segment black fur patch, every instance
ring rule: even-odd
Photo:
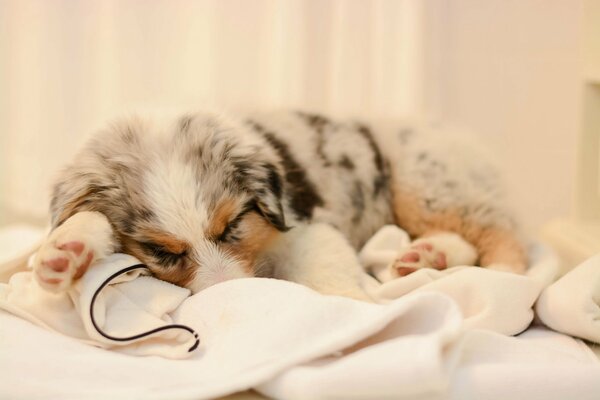
[[[297,112],[297,115],[304,119],[309,126],[318,132],[323,132],[325,126],[331,124],[331,121],[327,118],[321,115],[316,114],[312,113],[301,112]]]
[[[332,165],[332,161],[326,156],[324,149],[326,139],[325,134],[326,127],[333,125],[331,121],[325,117],[321,115],[309,113],[301,112],[297,112],[297,115],[306,122],[307,125],[314,130],[317,134],[316,152],[318,156],[323,160],[324,166],[328,167]]]
[[[305,170],[295,159],[292,155],[286,143],[277,138],[272,132],[268,132],[263,126],[253,121],[248,121],[249,126],[262,135],[278,154],[285,172],[285,176],[286,188],[289,193],[290,199],[290,205],[296,214],[300,219],[311,219],[314,208],[318,206],[323,206],[324,203],[321,197],[317,192],[313,183],[309,180]]]
[[[373,161],[377,171],[377,174],[374,181],[374,190],[373,195],[376,196],[383,192],[383,191],[387,186],[389,182],[389,166],[387,162],[383,157],[370,129],[365,125],[360,123],[356,125],[358,131],[367,142],[373,154]]]
[[[274,166],[272,165],[268,165],[268,184],[271,188],[273,192],[278,199],[281,199],[282,193],[282,183],[279,175],[276,171]]]
[[[351,199],[354,210],[354,213],[352,218],[352,222],[356,225],[360,221],[365,210],[365,196],[363,186],[360,181],[356,180],[354,184],[351,195]]]
[[[338,165],[343,168],[350,170],[354,170],[355,169],[355,165],[354,164],[347,155],[343,155],[339,161],[338,160]]]
[[[290,229],[285,222],[285,218],[281,202],[282,193],[283,191],[281,178],[274,165],[269,163],[266,163],[261,166],[267,171],[267,176],[262,182],[263,186],[277,199],[277,206],[275,209],[267,207],[261,200],[261,196],[264,196],[263,190],[256,190],[258,197],[256,206],[256,210],[272,224],[277,230],[284,232]]]

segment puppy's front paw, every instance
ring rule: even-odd
[[[110,254],[115,251],[115,241],[111,225],[103,214],[96,212],[81,212],[72,216],[52,232],[41,247],[35,257],[33,267],[35,279],[44,289],[55,292],[67,290],[73,281],[81,277],[93,262]]]
[[[459,235],[452,233],[444,232],[422,238],[415,241],[409,246],[400,250],[398,256],[391,266],[391,270],[392,276],[399,277],[405,276],[422,268],[432,268],[440,270],[461,265],[472,265],[476,262],[477,256],[477,252],[474,246],[469,243]]]
[[[55,292],[63,291],[68,289],[74,280],[82,276],[89,266],[94,258],[94,251],[83,241],[72,238],[56,235],[60,237],[54,238],[50,237],[39,250],[35,257],[34,266],[34,274],[37,281],[44,289]]]

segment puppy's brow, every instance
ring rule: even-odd
[[[233,198],[229,198],[222,201],[216,206],[211,215],[210,222],[209,226],[205,236],[215,238],[221,235],[234,215],[234,214],[238,209],[237,203]]]
[[[145,242],[169,252],[176,254],[181,254],[187,251],[191,246],[187,241],[181,240],[174,237],[170,234],[166,232],[160,231],[147,230],[142,232],[141,231],[141,235],[146,238]]]

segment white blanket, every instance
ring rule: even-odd
[[[536,306],[537,313],[543,323],[554,330],[585,339],[600,344],[600,254],[589,259],[569,272],[542,292]]]
[[[0,283],[0,308],[9,311],[38,325],[99,347],[110,348],[137,355],[158,355],[170,358],[183,358],[188,357],[197,340],[193,332],[178,328],[164,329],[167,325],[172,324],[173,320],[169,314],[176,310],[189,295],[190,291],[148,276],[146,270],[137,268],[117,277],[106,287],[99,291],[101,285],[111,276],[128,267],[134,267],[140,262],[132,256],[122,254],[115,254],[93,266],[69,291],[61,293],[51,293],[41,288],[30,271],[15,273],[7,284]],[[138,335],[155,329],[162,329],[153,335]],[[94,300],[93,315],[91,311],[93,298]],[[133,339],[123,340],[129,337]]]
[[[589,353],[568,337],[548,338],[538,345],[488,332],[471,331],[471,337],[461,332],[462,317],[455,303],[446,296],[435,293],[419,293],[406,296],[387,305],[376,305],[334,296],[324,296],[297,284],[278,280],[253,278],[226,282],[210,288],[186,300],[175,315],[176,321],[194,326],[202,339],[199,349],[187,360],[173,360],[157,357],[135,357],[93,347],[38,327],[7,313],[0,313],[0,331],[2,342],[0,398],[25,399],[48,398],[199,399],[215,397],[257,386],[266,394],[285,399],[328,398],[470,398],[487,398],[476,396],[494,388],[494,398],[512,398],[511,393],[535,395],[545,399],[562,399],[573,393],[577,399],[593,398],[591,394],[600,392],[600,368]],[[547,376],[562,378],[554,382],[545,380]],[[515,386],[504,386],[507,379]],[[493,379],[496,373],[502,381]]]
[[[258,387],[259,391],[274,398],[284,399],[402,399],[500,400],[515,399],[563,400],[568,399],[587,400],[597,400],[600,393],[600,364],[586,346],[567,336],[536,328],[529,331],[517,338],[504,336],[490,331],[478,330],[467,331],[445,349],[442,357],[437,356],[439,349],[428,343],[429,332],[422,332],[416,337],[386,337],[387,341],[371,343],[369,347],[343,357],[328,357],[287,370],[277,377]]]
[[[460,266],[440,271],[433,269],[421,269],[401,279],[391,279],[387,267],[395,258],[396,250],[409,244],[408,234],[396,226],[386,226],[374,235],[361,251],[359,256],[365,268],[373,271],[383,284],[371,290],[371,295],[381,301],[395,299],[412,292],[432,291],[449,295],[459,306],[463,315],[465,329],[488,329],[508,335],[515,335],[525,330],[530,324],[534,317],[532,308],[542,289],[555,278],[559,269],[558,260],[550,250],[539,244],[530,249],[532,264],[525,276],[469,266]]]
[[[189,298],[179,309],[176,316],[177,321],[195,327],[202,339],[199,349],[187,360],[134,357],[92,347],[37,327],[6,313],[0,313],[0,328],[4,344],[0,364],[4,381],[11,384],[0,386],[0,398],[73,398],[77,397],[112,398],[117,394],[124,398],[208,398],[250,388],[269,379],[292,366],[343,350],[381,331],[393,321],[393,335],[407,336],[411,349],[417,346],[426,353],[413,353],[408,369],[416,367],[425,374],[424,379],[444,377],[441,367],[442,346],[456,338],[460,329],[461,318],[457,308],[448,298],[432,293],[411,296],[386,306],[376,305],[335,296],[323,296],[303,286],[279,280],[255,278],[229,281],[212,287]],[[419,322],[414,315],[428,315]],[[417,333],[424,336],[408,336]],[[30,375],[35,384],[28,379]]]
[[[529,331],[526,338],[511,338],[501,334],[515,334],[526,328],[532,318],[531,305],[550,277],[555,264],[551,256],[540,254],[530,275],[525,277],[468,267],[452,269],[441,273],[424,270],[370,289],[371,295],[379,296],[384,304],[372,304],[336,296],[325,296],[298,284],[279,280],[254,278],[224,282],[188,298],[171,315],[173,322],[188,325],[198,332],[202,343],[187,360],[173,360],[157,357],[136,357],[93,347],[41,328],[5,312],[0,312],[0,368],[2,375],[0,398],[148,398],[152,399],[209,398],[255,387],[267,395],[285,399],[326,398],[437,398],[470,399],[491,398],[597,399],[600,392],[600,366],[586,346],[567,336],[547,332]],[[384,262],[385,246],[376,245],[378,240],[396,246],[393,238],[401,236],[387,228],[388,235],[376,237],[360,256],[364,260]]]

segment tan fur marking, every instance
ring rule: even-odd
[[[527,256],[524,247],[517,239],[514,234],[505,230],[495,229],[485,229],[482,234],[477,244],[478,249],[480,253],[480,262],[481,266],[486,267],[495,264],[504,264],[512,267],[516,273],[524,273],[527,266]]]
[[[187,241],[177,239],[167,232],[155,230],[151,230],[142,230],[137,234],[141,237],[148,238],[145,241],[153,243],[162,247],[166,250],[175,254],[179,254],[184,252],[191,247]]]
[[[457,233],[477,248],[479,255],[479,264],[484,267],[494,264],[504,264],[512,266],[515,273],[523,273],[527,264],[527,257],[524,247],[518,239],[516,233],[497,227],[484,226],[471,219],[462,217],[457,209],[450,209],[433,213],[427,210],[418,196],[406,188],[393,187],[393,210],[396,224],[403,228],[413,237],[421,237],[431,235],[443,231],[448,231]]]
[[[225,229],[230,221],[232,217],[234,212],[238,209],[236,201],[233,199],[224,199],[221,203],[217,205],[212,214],[210,219],[211,221],[208,228],[206,233],[207,237],[215,238],[222,234]]]
[[[239,242],[232,244],[224,244],[223,248],[230,251],[244,262],[247,271],[253,273],[253,270],[257,256],[267,248],[275,237],[279,232],[263,218],[254,212],[250,212],[239,225],[243,232]]]
[[[195,269],[191,268],[181,268],[172,266],[167,269],[162,269],[158,271],[153,271],[158,278],[182,287],[186,287],[192,280],[195,274]]]
[[[184,266],[171,266],[166,269],[163,267],[156,268],[157,263],[155,259],[144,251],[136,240],[126,236],[121,236],[122,251],[135,257],[148,266],[158,279],[167,281],[182,287],[184,287],[192,281],[196,269]],[[156,243],[167,248],[164,242],[157,242]],[[186,260],[183,261],[185,264]]]
[[[150,264],[148,263],[153,260],[141,249],[137,241],[127,236],[122,235],[118,235],[119,237],[119,241],[122,247],[121,252],[131,255],[135,257],[145,264]]]

